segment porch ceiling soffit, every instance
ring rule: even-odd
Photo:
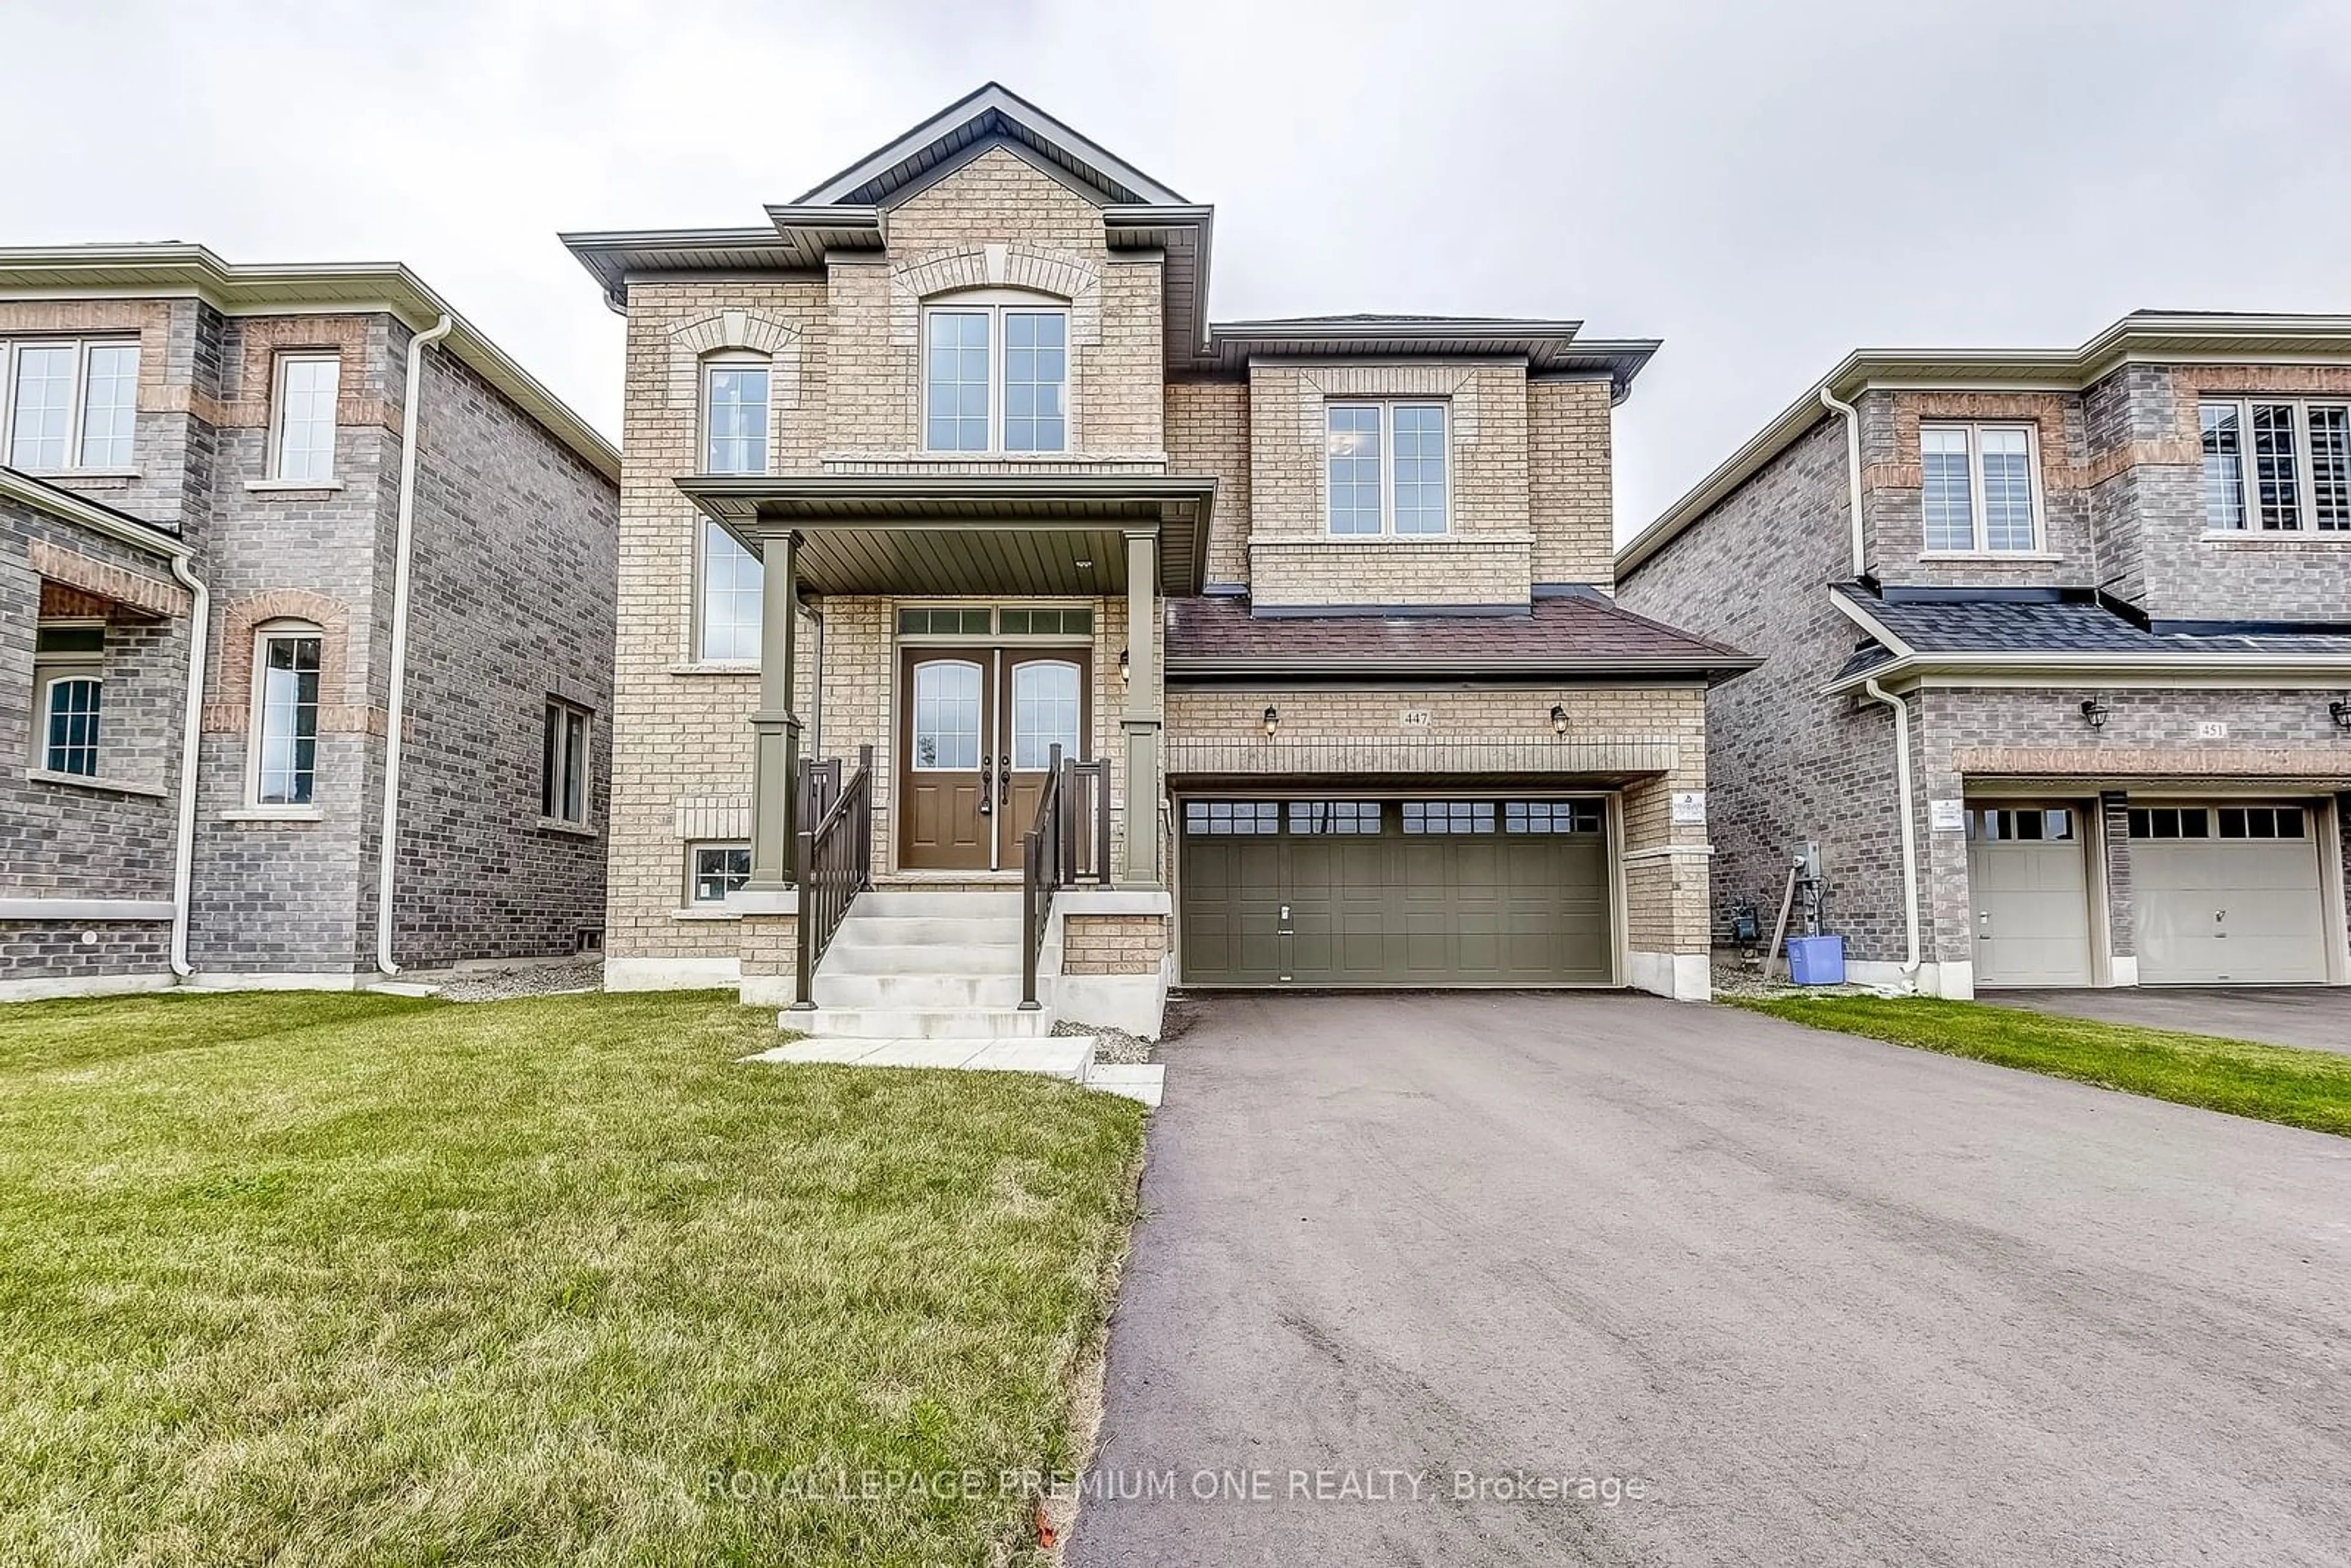
[[[781,533],[799,536],[799,575],[807,591],[820,594],[1032,593],[1092,596],[1126,591],[1126,535],[1146,529],[1157,539],[1158,591],[1171,597],[1199,593],[1216,490],[1214,478],[1150,475],[883,475],[876,476],[698,476],[677,479],[679,489],[749,549]]]

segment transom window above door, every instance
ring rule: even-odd
[[[1326,407],[1326,475],[1329,532],[1343,537],[1442,535],[1447,531],[1449,510],[1449,456],[1447,412],[1442,403],[1332,402]]]
[[[1057,453],[1068,449],[1069,314],[1064,307],[972,300],[931,308],[926,313],[924,352],[925,446],[929,451],[992,454]]]
[[[2212,531],[2351,530],[2351,406],[2252,399],[2203,402],[2199,405],[2206,527]]]
[[[2031,425],[1925,424],[1920,427],[1924,549],[1927,553],[2001,553],[2034,551],[2039,540],[2033,466],[2033,436]]]

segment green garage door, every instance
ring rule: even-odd
[[[1412,986],[1611,984],[1608,841],[1604,805],[1597,800],[1195,800],[1183,805],[1181,967],[1185,981],[1199,985]]]

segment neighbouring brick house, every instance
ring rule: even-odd
[[[619,988],[739,983],[746,997],[799,1002],[805,1028],[851,1033],[1036,1032],[1054,1012],[1152,1033],[1168,985],[1630,985],[1679,998],[1708,994],[1705,690],[1751,661],[1613,605],[1611,416],[1656,344],[1584,340],[1576,322],[1357,316],[1208,325],[1212,208],[1195,204],[993,85],[745,228],[566,235],[628,328],[607,984]],[[1039,837],[1040,907],[1020,902],[1032,826]],[[1053,747],[1082,767],[1048,778]]]
[[[1761,671],[1711,695],[1717,894],[1776,907],[1796,845],[1818,845],[1829,929],[1844,934],[1862,976],[1960,998],[1986,987],[2346,981],[2345,790],[2351,789],[2351,321],[2330,318],[2136,313],[2073,350],[1855,352],[1619,553],[1622,601],[1765,655]]]
[[[394,968],[569,953],[597,940],[601,916],[618,454],[401,267],[233,267],[195,245],[0,249],[0,997],[143,988],[189,977],[209,984],[352,986]],[[388,827],[398,847],[387,879],[378,848]]]

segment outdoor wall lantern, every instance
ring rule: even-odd
[[[1555,736],[1564,736],[1568,727],[1568,716],[1563,705],[1554,703],[1550,711],[1551,724]]]
[[[1129,650],[1122,648],[1119,656],[1119,674],[1123,685],[1128,684],[1131,678]]]
[[[1271,737],[1276,735],[1280,722],[1278,709],[1275,706],[1269,706],[1263,710],[1262,718],[1263,731],[1266,737]]]
[[[2109,713],[2108,708],[2095,698],[2092,697],[2084,700],[2080,705],[2080,712],[2086,724],[2095,730],[2103,728]]]
[[[2333,721],[2339,728],[2351,729],[2351,700],[2338,699],[2330,704],[2329,714]]]

